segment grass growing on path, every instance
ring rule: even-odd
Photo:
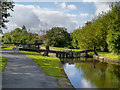
[[[5,58],[0,57],[0,72],[3,71],[7,62],[7,59]]]
[[[56,57],[52,57],[42,56],[38,53],[36,52],[22,51],[20,52],[27,54],[25,55],[35,60],[34,61],[34,62],[39,65],[40,65],[43,70],[47,75],[57,77],[63,77],[61,70],[62,68],[61,69],[61,64],[60,60]]]

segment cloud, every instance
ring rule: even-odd
[[[81,0],[84,2],[119,2],[119,0]]]
[[[120,0],[64,0],[66,2],[83,2],[81,1],[88,2],[118,2]],[[55,2],[53,1],[63,2],[63,0],[12,0],[12,1],[17,2]]]
[[[110,6],[111,2],[119,1],[117,0],[83,0],[83,2],[92,2],[94,5],[96,10],[95,11],[95,15],[99,15],[100,14],[103,12],[108,12],[110,9],[109,4]]]
[[[94,4],[96,8],[95,15],[101,14],[102,12],[106,12],[110,10],[110,9],[109,5],[112,3],[104,2],[95,2]]]
[[[93,88],[93,86],[89,83],[91,82],[87,81],[84,77],[81,81],[83,86],[83,88]]]
[[[96,2],[100,0],[98,0],[83,0],[83,2]]]
[[[106,12],[110,10],[110,9],[109,5],[113,2],[118,2],[120,0],[83,0],[83,2],[93,2],[96,9],[95,14],[96,15],[98,15],[102,13],[102,12]]]
[[[43,30],[48,29],[54,27],[60,26],[62,27],[66,27],[68,30],[68,32],[72,32],[78,24],[81,24],[81,22],[78,22],[76,18],[76,15],[62,12],[62,11],[53,10],[46,8],[42,8],[38,6],[28,5],[24,5],[16,4],[14,8],[14,12],[11,12],[11,16],[13,16],[7,19],[11,20],[6,24],[8,28],[5,32],[11,31],[12,30],[18,27],[22,27],[24,24],[28,30],[29,28],[31,32],[39,32],[40,30],[41,29],[45,29]]]
[[[60,4],[60,7],[64,9],[75,10],[78,8],[74,5],[72,4],[68,5],[67,6],[65,2],[64,2]],[[56,3],[55,5],[57,5]]]
[[[87,13],[80,13],[81,18],[82,17],[86,17],[90,15]]]
[[[64,2],[60,4],[61,8],[66,8],[66,3]]]
[[[77,9],[75,5],[72,4],[67,6],[68,8],[68,9],[72,10],[76,10]]]

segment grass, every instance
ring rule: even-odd
[[[11,46],[9,47],[1,48],[4,50],[12,50],[14,48]]]
[[[120,54],[118,55],[113,53],[107,52],[97,52],[98,54],[99,55],[106,58],[110,59],[114,59],[118,60],[118,57]],[[92,51],[87,53],[90,55],[94,55],[94,52]]]
[[[63,50],[67,50],[72,51],[70,50],[75,51],[82,51],[82,49],[68,49],[60,47],[54,47],[50,46],[49,48],[54,49]],[[42,47],[46,47],[44,46],[42,45]]]
[[[99,55],[106,58],[110,59],[114,59],[118,60],[118,55],[113,53],[107,52],[97,52],[98,54]],[[94,52],[89,52],[88,54],[94,55]]]
[[[118,60],[118,55],[113,53],[107,52],[98,52],[98,54],[106,58],[114,59]]]
[[[4,44],[1,46],[6,48],[1,48],[4,50],[12,50],[14,46],[15,48],[15,45],[14,45]]]
[[[0,66],[1,64],[0,68],[0,72],[3,71],[6,65],[7,61],[7,59],[5,58],[0,57]]]
[[[63,50],[67,50],[78,51],[82,51],[82,49],[69,49],[57,47],[50,47],[50,48]]]
[[[61,64],[60,60],[56,57],[52,57],[42,56],[38,53],[36,52],[22,51],[19,51],[26,54],[26,56],[30,57],[30,58],[34,59],[34,62],[39,65],[40,65],[43,70],[47,75],[57,77],[63,77],[62,70],[61,72],[62,67],[61,69]]]

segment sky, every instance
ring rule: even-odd
[[[92,1],[94,0],[82,0],[79,2],[63,1],[65,2],[61,1],[60,2],[52,0],[51,2],[50,2],[46,0],[45,2],[39,1],[38,3],[37,0],[35,1],[37,2],[30,0],[32,1],[26,1],[26,2],[22,0],[14,0],[15,2],[14,12],[9,11],[7,11],[11,13],[11,17],[8,18],[9,22],[7,24],[6,22],[7,29],[4,30],[4,32],[9,32],[14,29],[20,27],[21,27],[24,25],[26,26],[27,30],[40,34],[40,30],[48,30],[53,27],[63,27],[67,28],[68,33],[69,32],[73,32],[73,30],[80,28],[78,27],[83,27],[87,21],[91,21],[93,17],[97,16],[97,15],[103,11],[106,12],[111,9],[109,8],[109,4],[110,6],[111,2],[100,2],[96,0]]]

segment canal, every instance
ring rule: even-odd
[[[63,67],[70,81],[75,88],[119,88],[120,86],[120,71],[119,73],[120,66],[115,65],[111,64],[109,64],[97,61],[95,59],[91,58],[79,58],[77,59],[61,59],[61,60],[63,63],[64,64]]]

